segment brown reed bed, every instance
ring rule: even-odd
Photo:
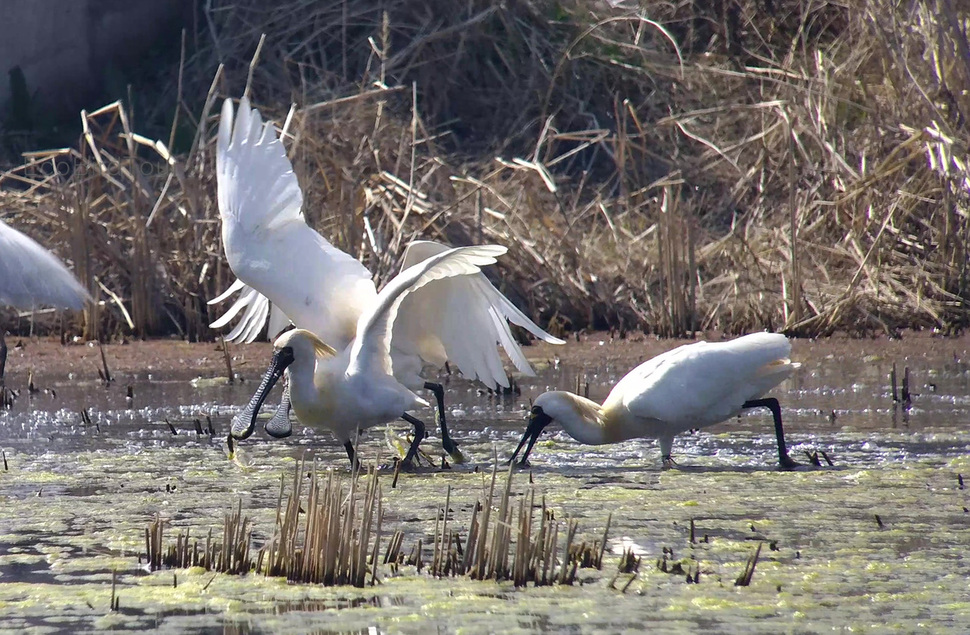
[[[329,470],[325,475],[301,461],[296,465],[287,495],[286,479],[282,474],[272,537],[256,552],[252,546],[253,524],[242,512],[241,502],[225,516],[221,541],[209,530],[204,541],[191,537],[188,529],[178,532],[174,542],[165,543],[165,521],[158,516],[145,530],[146,559],[150,569],[200,567],[220,573],[275,575],[297,583],[363,586],[377,584],[379,563],[395,574],[404,565],[435,577],[466,576],[474,580],[512,581],[515,586],[575,584],[579,568],[602,569],[610,518],[599,540],[579,540],[577,520],[558,521],[543,499],[537,506],[534,486],[514,504],[511,469],[503,485],[497,482],[497,467],[493,469],[487,493],[474,506],[465,539],[447,520],[452,497],[449,486],[444,506],[437,511],[433,543],[425,546],[419,537],[410,550],[404,550],[405,532],[398,530],[391,534],[380,558],[385,516],[377,467],[370,466],[366,482],[355,474],[347,478]],[[424,552],[426,547],[433,551],[429,559]]]
[[[281,477],[280,498],[273,538],[260,550],[255,569],[268,576],[284,576],[290,581],[331,585],[348,584],[359,587],[376,582],[376,562],[380,544],[383,513],[379,480],[375,466],[369,469],[369,478],[362,494],[358,490],[361,480],[352,476],[347,484],[331,470],[323,479],[315,468],[311,471],[306,500],[302,496],[305,467],[302,459],[294,473],[291,493],[283,506],[283,481]]]
[[[164,534],[167,522],[158,515],[145,530],[146,558],[150,570],[155,571],[165,568],[178,568],[201,567],[207,570],[223,573],[242,574],[249,573],[253,567],[250,549],[252,538],[252,525],[248,517],[242,515],[241,500],[234,511],[227,512],[224,520],[221,540],[214,539],[211,527],[202,543],[198,538],[193,539],[190,534],[190,529],[179,530],[174,543],[165,544]]]
[[[373,565],[379,551],[382,511],[378,479],[373,467],[362,496],[358,496],[359,479],[351,477],[348,484],[331,471],[323,478],[315,468],[311,470],[305,498],[306,464],[301,460],[294,471],[289,495],[284,497],[285,479],[282,475],[273,535],[254,557],[251,551],[253,528],[250,519],[242,514],[241,502],[225,516],[221,540],[215,539],[211,528],[203,541],[191,538],[189,529],[177,533],[174,543],[165,544],[164,533],[166,522],[158,516],[145,530],[147,561],[150,569],[200,567],[220,573],[243,574],[254,572],[269,576],[279,576],[295,582],[323,584],[328,586],[348,584],[362,587],[369,581],[373,585],[376,580],[376,569]]]
[[[543,498],[537,506],[534,485],[516,504],[512,502],[513,471],[509,468],[504,485],[498,484],[496,461],[485,497],[474,505],[465,540],[457,530],[450,528],[448,516],[451,502],[451,489],[449,485],[444,506],[439,508],[436,518],[431,560],[428,564],[428,572],[435,577],[466,576],[476,580],[510,580],[518,587],[532,583],[537,586],[556,584],[573,585],[579,568],[601,568],[610,522],[609,518],[600,541],[577,541],[578,521],[571,518],[559,523]],[[421,541],[405,556],[402,551],[403,533],[397,532],[392,537],[382,562],[394,565],[409,564],[421,569],[425,563],[421,560]]]
[[[160,82],[132,88],[123,100],[81,115],[81,136],[72,147],[26,153],[23,162],[0,175],[0,202],[6,217],[56,248],[103,303],[87,310],[82,327],[86,335],[178,333],[189,339],[212,338],[205,301],[229,285],[214,200],[213,141],[216,102],[247,91],[266,115],[287,123],[289,151],[304,190],[306,220],[386,280],[407,241],[418,236],[456,243],[499,242],[512,247],[497,270],[502,290],[555,330],[614,327],[678,336],[709,329],[736,332],[766,327],[801,334],[894,332],[904,327],[960,329],[967,325],[969,221],[966,125],[970,113],[968,40],[953,1],[772,2],[770,10],[754,0],[722,4],[641,2],[635,7],[588,2],[435,2],[419,11],[411,0],[347,2],[286,0],[270,7],[254,0],[213,0],[180,43],[179,66],[149,74]]]

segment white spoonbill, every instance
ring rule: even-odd
[[[81,309],[86,301],[91,299],[88,293],[61,261],[37,242],[0,220],[0,304],[13,306],[20,309],[29,309],[43,305],[69,309]]]
[[[229,336],[252,341],[270,315],[270,302],[299,328],[309,331],[341,353],[359,336],[363,316],[379,308],[379,297],[369,271],[360,262],[336,248],[306,224],[302,211],[302,194],[290,161],[272,123],[265,123],[244,96],[235,121],[231,99],[224,102],[218,136],[217,161],[218,198],[226,257],[238,280],[217,301],[241,290],[241,295],[225,315],[213,323],[214,328],[225,324],[246,308],[241,321]],[[405,292],[390,324],[388,373],[409,389],[429,388],[436,395],[443,447],[456,460],[462,460],[456,444],[449,437],[444,416],[442,387],[420,377],[425,364],[441,367],[447,360],[456,365],[467,378],[480,380],[491,386],[509,386],[496,343],[500,342],[518,371],[532,375],[532,369],[512,336],[507,321],[520,325],[545,342],[564,343],[541,330],[477,271],[441,279]],[[448,252],[447,246],[426,241],[411,242],[404,256],[404,270]],[[265,428],[272,436],[285,436],[292,432],[287,415],[288,400],[285,391],[282,404]],[[251,412],[246,410],[234,421],[233,434],[243,439],[252,432]]]
[[[391,372],[390,346],[395,320],[400,318],[400,309],[410,294],[450,279],[480,275],[479,267],[496,262],[494,258],[506,252],[504,247],[491,245],[451,249],[431,257],[401,272],[383,288],[372,305],[359,318],[353,342],[338,353],[309,330],[297,329],[283,333],[275,342],[273,360],[253,398],[244,410],[249,431],[253,428],[260,407],[269,392],[287,368],[289,375],[289,401],[299,420],[305,425],[328,427],[345,447],[352,464],[357,462],[351,440],[357,431],[401,418],[414,425],[414,438],[404,459],[405,465],[410,465],[425,434],[425,424],[405,411],[427,403],[399,381]]]
[[[635,438],[657,438],[665,468],[672,466],[671,450],[674,436],[688,430],[710,426],[734,416],[744,409],[762,407],[770,409],[773,416],[781,467],[791,468],[797,465],[788,455],[782,424],[780,405],[776,398],[762,398],[764,394],[788,377],[799,364],[790,362],[790,343],[783,334],[755,333],[722,343],[702,342],[681,346],[651,359],[636,367],[618,382],[601,405],[569,392],[555,391],[543,393],[534,401],[528,426],[510,461],[514,461],[528,441],[520,464],[526,464],[529,455],[543,429],[553,421],[559,422],[567,433],[581,443],[595,445],[613,443]]]
[[[91,301],[90,295],[58,258],[32,239],[6,224],[0,220],[0,305],[9,305],[21,309],[31,309],[37,306],[46,305],[69,309],[81,309],[86,301]],[[2,385],[7,352],[5,339],[0,328],[0,385]]]

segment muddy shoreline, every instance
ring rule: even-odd
[[[161,338],[104,344],[104,351],[110,372],[134,377],[157,373],[211,377],[228,376],[222,342],[189,343],[182,340]],[[882,337],[864,339],[835,336],[819,339],[792,339],[792,358],[796,361],[805,353],[816,357],[839,356],[877,356],[901,361],[918,357],[941,358],[951,354],[955,360],[970,359],[970,335],[943,337],[927,332],[907,332],[899,340]],[[607,331],[571,336],[563,347],[537,342],[524,348],[527,357],[540,365],[556,361],[575,366],[609,364],[633,366],[642,361],[677,346],[698,340],[660,339],[633,333],[620,339]],[[52,376],[69,375],[81,380],[96,380],[102,366],[100,350],[96,342],[70,343],[62,346],[55,337],[9,337],[6,375],[8,386],[24,380],[31,369],[36,375]],[[233,373],[249,379],[261,375],[272,354],[272,345],[266,341],[249,344],[229,344]],[[696,339],[718,340],[731,338],[717,333],[710,333]]]

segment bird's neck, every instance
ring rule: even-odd
[[[620,410],[608,402],[603,405],[569,392],[558,392],[559,398],[554,419],[560,423],[568,434],[581,443],[595,445],[615,443],[641,436],[637,428],[629,418],[622,416]]]
[[[578,441],[585,444],[596,445],[613,442],[610,438],[608,422],[604,417],[602,407],[593,401],[575,394],[563,391],[557,393],[559,398],[553,418],[560,423],[568,434]]]
[[[330,357],[326,358],[315,355],[299,356],[288,368],[291,402],[297,413],[310,407],[319,408],[328,401],[330,378],[335,369],[337,358]]]

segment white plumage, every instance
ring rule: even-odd
[[[351,461],[355,461],[355,453],[351,440],[356,432],[401,417],[415,426],[415,436],[404,462],[410,465],[425,432],[423,423],[407,414],[408,410],[427,403],[390,374],[390,346],[392,326],[403,303],[409,295],[441,280],[478,275],[482,266],[494,263],[496,258],[507,250],[499,246],[480,246],[451,249],[431,257],[403,271],[383,288],[372,305],[358,320],[355,340],[341,351],[335,351],[308,330],[298,329],[284,333],[275,341],[273,362],[234,433],[244,433],[243,424],[251,430],[263,400],[286,369],[289,374],[289,401],[299,420],[306,425],[328,427],[346,448]]]
[[[28,309],[40,306],[51,306],[70,309],[81,309],[86,301],[90,300],[89,294],[59,259],[35,241],[0,220],[0,304],[9,305],[22,309]]]
[[[238,280],[214,302],[225,300],[235,291],[240,294],[227,313],[211,325],[221,328],[241,312],[242,318],[229,337],[252,342],[274,309],[279,309],[278,323],[287,319],[342,353],[352,342],[355,347],[372,346],[379,338],[389,348],[389,356],[356,356],[356,360],[378,360],[382,371],[410,389],[428,388],[436,391],[443,441],[447,438],[440,386],[425,382],[420,374],[426,363],[439,367],[447,361],[457,366],[467,378],[480,380],[490,386],[509,386],[496,343],[500,343],[519,372],[534,373],[512,335],[507,322],[522,326],[538,338],[555,343],[564,343],[543,331],[494,288],[477,268],[471,272],[452,254],[441,262],[433,280],[387,291],[399,300],[383,308],[370,273],[360,262],[336,248],[306,224],[302,212],[302,192],[273,124],[263,123],[259,113],[243,97],[235,122],[231,100],[224,102],[218,137],[217,174],[224,246],[229,263]],[[415,241],[406,249],[402,267],[404,271],[449,252],[448,246],[428,241]],[[367,316],[379,321],[367,327],[382,335],[363,342],[359,337]],[[275,417],[267,428],[272,433],[288,434],[288,426]],[[401,274],[387,285],[403,285]]]
[[[524,463],[543,428],[553,421],[559,422],[570,436],[584,444],[612,443],[634,438],[658,438],[665,467],[672,464],[671,453],[673,437],[688,430],[710,426],[734,416],[744,408],[765,407],[772,410],[779,450],[779,461],[784,468],[794,466],[785,445],[779,404],[775,398],[762,399],[763,395],[789,376],[798,365],[789,360],[791,347],[786,337],[780,334],[758,333],[719,343],[702,342],[681,346],[651,359],[633,369],[617,383],[601,405],[572,393],[557,391],[543,393],[534,402],[529,425],[513,456],[513,461],[528,441],[522,461]]]

